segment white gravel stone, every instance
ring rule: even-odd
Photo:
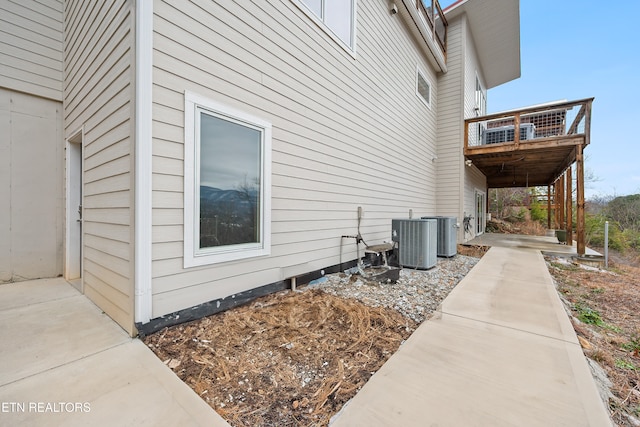
[[[428,270],[403,269],[400,273],[400,277],[397,283],[383,283],[355,274],[338,273],[325,276],[327,280],[312,286],[325,292],[344,298],[352,298],[370,306],[382,306],[395,309],[405,316],[410,318],[420,323],[429,318],[450,292],[460,281],[477,263],[480,259],[459,255],[449,258],[438,258],[436,266]]]

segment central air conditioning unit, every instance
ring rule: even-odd
[[[398,243],[398,262],[401,267],[409,267],[421,269],[428,269],[434,267],[437,262],[437,221],[434,219],[392,219],[392,240]]]
[[[457,234],[459,226],[456,217],[435,216],[431,217],[422,217],[422,219],[435,219],[437,222],[437,257],[451,257],[457,255]]]
[[[489,128],[483,131],[482,138],[482,143],[483,145],[507,142],[514,142],[515,129],[514,125],[509,125],[493,128]],[[529,140],[535,138],[535,125],[531,123],[525,123],[520,125],[520,141]]]

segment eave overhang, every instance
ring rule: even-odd
[[[521,73],[520,50],[520,13],[519,0],[461,0],[446,8],[443,13],[449,22],[466,13],[485,80],[486,88],[490,89],[520,77]]]

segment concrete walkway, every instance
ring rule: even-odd
[[[370,380],[335,420],[331,427],[378,426],[611,426],[607,411],[599,396],[583,353],[539,251],[534,249],[493,247],[449,295],[434,318],[422,324],[407,341]]]
[[[226,422],[172,372],[139,340],[133,339],[67,282],[61,279],[46,279],[34,281],[0,285],[0,426],[215,426],[229,426]]]

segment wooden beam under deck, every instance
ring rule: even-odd
[[[513,143],[504,143],[465,148],[465,157],[471,161],[487,178],[487,183],[490,188],[544,186],[553,182],[560,176],[576,161],[576,147],[585,144],[585,135],[573,135],[524,141],[520,141],[517,146]]]
[[[521,141],[518,145],[512,142],[466,147],[464,150],[464,155],[470,157],[483,155],[519,152],[544,152],[545,150],[563,147],[573,147],[578,145],[585,144],[585,136],[581,134],[577,135],[573,135],[543,138],[525,141]]]

